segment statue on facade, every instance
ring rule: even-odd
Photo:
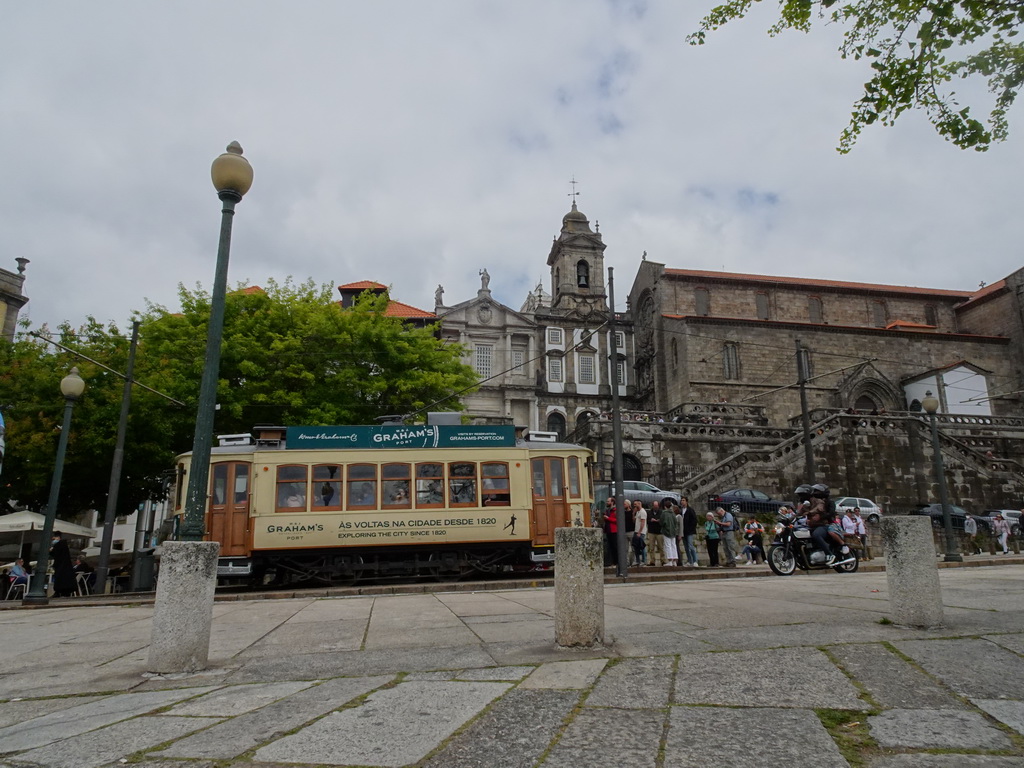
[[[443,306],[443,299],[444,289],[442,285],[438,284],[437,288],[436,288],[434,297],[435,299],[435,306]]]
[[[489,274],[486,268],[479,270],[479,274],[481,279],[481,290],[489,290],[489,286],[490,278]]]

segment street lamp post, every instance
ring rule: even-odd
[[[932,446],[935,471],[939,489],[945,537],[945,552],[944,561],[949,562],[960,562],[964,559],[958,552],[952,524],[952,517],[938,433],[936,414],[940,402],[928,391],[921,404],[924,411],[928,413],[930,421]]]
[[[213,163],[211,171],[212,180],[219,198],[223,203],[219,245],[212,293],[205,362],[201,382],[183,524],[180,538],[185,541],[201,541],[205,533],[205,513],[208,490],[209,470],[224,319],[227,275],[234,208],[251,186],[254,173],[249,163],[242,155],[242,147],[234,141]]]
[[[81,397],[85,389],[85,382],[79,375],[77,367],[73,367],[68,375],[61,380],[60,388],[65,400],[65,409],[48,500],[36,567],[31,577],[29,590],[23,599],[23,604],[42,605],[49,604],[46,588],[46,576],[49,566],[49,545],[52,538],[57,505],[70,429],[72,413],[75,402]]]

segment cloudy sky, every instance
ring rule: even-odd
[[[668,266],[963,289],[999,279],[1020,266],[1023,123],[1017,114],[1010,140],[987,153],[964,152],[939,139],[921,115],[907,115],[895,128],[869,129],[851,155],[834,150],[867,70],[862,64],[838,59],[837,29],[769,38],[770,4],[693,48],[684,41],[712,0],[418,0],[160,3],[143,0],[26,3],[7,0],[0,38],[0,266],[13,271],[16,257],[28,257],[25,313],[34,324],[79,323],[88,315],[123,325],[148,301],[175,308],[178,283],[211,285],[220,213],[208,165],[230,140],[239,140],[255,169],[255,183],[236,213],[230,281],[257,284],[290,276],[335,284],[370,278],[393,286],[393,297],[429,310],[439,282],[449,305],[473,297],[485,266],[496,298],[516,308],[540,278],[549,287],[545,258],[571,201],[569,180],[576,177],[580,209],[601,225],[621,304],[643,252]]]

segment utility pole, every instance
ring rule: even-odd
[[[139,335],[140,321],[133,321],[132,334],[128,356],[114,454],[112,464],[103,524],[100,558],[96,571],[95,591],[100,594],[105,593],[109,571],[109,564],[123,464],[125,439],[133,386],[133,378],[135,359]]]
[[[612,411],[613,451],[613,479],[616,503],[617,529],[615,545],[617,554],[617,576],[622,577],[628,576],[628,543],[626,537],[626,517],[623,481],[622,438],[621,415],[619,396],[619,381],[618,372],[619,360],[615,334],[614,268],[608,267],[608,285],[610,316],[608,325],[612,348],[609,357],[610,364],[609,369]]]
[[[815,470],[813,452],[811,440],[810,419],[807,397],[806,384],[809,377],[808,352],[802,345],[800,339],[796,339],[796,355],[798,382],[800,394],[801,410],[805,463],[805,475],[804,482],[812,485],[815,481]]]

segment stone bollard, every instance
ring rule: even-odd
[[[148,670],[159,673],[191,673],[207,668],[219,546],[218,542],[164,542],[162,552],[152,625]]]
[[[890,599],[891,619],[898,624],[919,627],[933,627],[941,625],[943,621],[942,598],[932,536],[932,527],[930,519],[924,516],[892,516],[881,520],[881,531],[886,557],[886,573]]]
[[[555,607],[555,639],[558,646],[568,648],[591,647],[604,643],[604,612],[603,531],[588,526],[555,529],[555,560],[554,583]]]

